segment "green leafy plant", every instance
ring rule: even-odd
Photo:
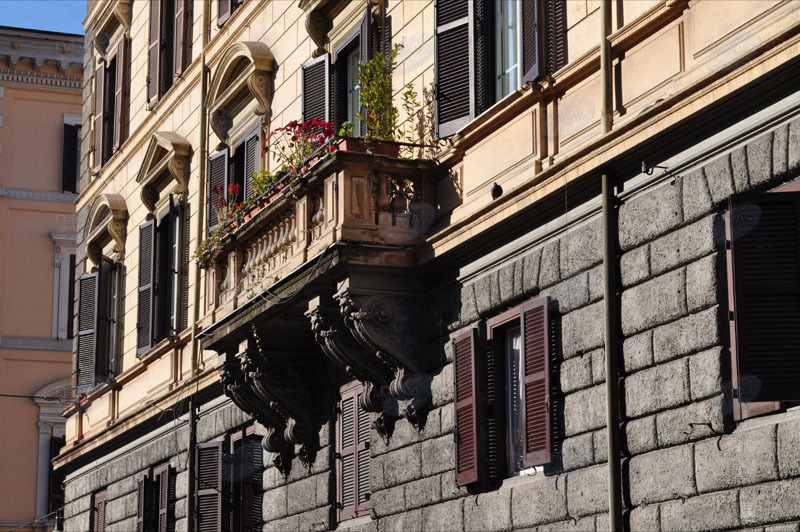
[[[354,123],[350,121],[346,121],[342,123],[337,136],[341,137],[352,137],[354,132]]]
[[[359,65],[359,71],[357,78],[360,88],[360,94],[362,109],[358,114],[358,118],[366,125],[367,133],[365,137],[368,140],[375,140],[390,141],[395,140],[395,133],[397,129],[398,109],[393,105],[392,90],[392,77],[397,65],[396,59],[401,46],[397,43],[388,54],[377,54],[371,59]]]

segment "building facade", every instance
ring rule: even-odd
[[[468,2],[464,0],[210,2],[103,0],[88,3],[78,215],[74,384],[79,399],[65,409],[67,444],[53,463],[65,476],[65,530],[714,530],[796,530],[800,519],[796,356],[800,287],[796,178],[800,172],[799,6],[792,1],[722,2],[713,0]],[[300,138],[351,121],[354,135],[376,136],[369,109],[377,90],[358,75],[359,67],[397,49],[391,84],[403,146],[353,139],[281,168],[274,131],[285,125]],[[230,203],[246,204],[234,216]]]
[[[42,517],[33,524],[40,530],[55,523],[53,512],[64,504],[60,480],[52,475],[49,461],[64,443],[65,420],[60,413],[71,397],[72,306],[76,241],[76,212],[79,139],[81,120],[83,36],[4,27],[0,27],[0,281],[0,394],[0,467],[4,484],[16,486],[0,501],[0,530],[11,530]]]

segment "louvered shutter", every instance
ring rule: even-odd
[[[373,30],[374,26],[371,11],[371,7],[367,7],[362,17],[360,28],[359,43],[360,63],[364,64],[373,58],[375,49],[374,42],[374,34]],[[360,120],[360,135],[365,137],[368,133],[366,120]],[[360,108],[361,115],[366,116],[367,111],[363,105]]]
[[[538,19],[538,4],[539,0],[525,0],[522,4],[521,14],[522,18],[521,30],[522,46],[522,84],[532,81],[538,78],[540,73],[540,41]]]
[[[62,149],[62,191],[75,193],[77,191],[78,161],[78,137],[80,129],[79,125],[63,124]]]
[[[379,37],[378,38],[380,49],[380,53],[387,55],[392,51],[392,17],[389,15],[385,16],[378,33]]]
[[[152,346],[153,332],[153,285],[155,241],[155,224],[152,220],[140,226],[139,255],[139,273],[137,325],[137,355],[141,355],[147,352]]]
[[[123,136],[124,92],[126,87],[125,78],[125,58],[127,53],[126,48],[127,39],[123,36],[117,46],[115,72],[114,100],[113,135],[113,151],[118,150],[123,141]]]
[[[189,295],[189,279],[190,257],[191,253],[190,246],[191,219],[190,204],[188,201],[181,203],[182,222],[181,223],[181,247],[180,258],[181,262],[180,275],[180,286],[179,319],[179,331],[185,330],[189,326],[188,319]]]
[[[85,393],[95,386],[96,380],[95,364],[96,356],[96,339],[99,274],[96,272],[80,276],[79,283],[78,328],[76,358],[76,394]]]
[[[223,150],[210,157],[208,161],[208,196],[209,200],[208,219],[207,219],[209,231],[217,226],[220,221],[218,218],[218,211],[220,208],[218,203],[221,199],[225,199],[227,194],[228,169],[227,150]],[[223,191],[222,195],[211,193],[216,188],[221,188]]]
[[[474,116],[480,115],[495,103],[496,98],[495,91],[495,41],[494,22],[495,0],[472,0],[471,5],[472,12],[473,44],[474,58],[472,62],[474,86]]]
[[[172,53],[173,74],[174,80],[177,80],[183,72],[185,59],[184,52],[185,52],[186,24],[186,0],[175,0],[174,13],[174,22],[173,26]]]
[[[148,60],[147,93],[148,104],[151,109],[158,100],[159,96],[160,48],[161,22],[161,0],[150,0],[149,38],[148,45]]]
[[[244,145],[244,196],[246,200],[255,197],[256,193],[253,175],[260,171],[260,126],[245,138]]]
[[[735,335],[734,385],[737,399],[742,403],[793,400],[800,400],[800,366],[796,348],[800,343],[800,225],[800,192],[734,195],[730,199],[731,246],[733,283],[733,311]]]
[[[196,453],[197,459],[196,487],[195,492],[197,517],[195,522],[196,532],[217,532],[221,529],[222,523],[221,515],[222,509],[222,442],[210,442],[198,445]]]
[[[567,48],[567,31],[566,8],[566,0],[544,0],[545,34],[545,49],[547,74],[553,74],[567,64],[568,59]]]
[[[242,514],[243,530],[262,530],[262,479],[264,466],[263,457],[263,450],[260,436],[250,435],[245,438],[242,459],[242,495],[243,509]]]
[[[95,532],[105,532],[106,528],[106,511],[107,495],[105,491],[103,491],[94,495],[94,509],[93,530]]]
[[[360,383],[356,390],[357,392],[355,404],[356,412],[356,424],[357,444],[356,453],[356,511],[357,515],[363,515],[369,510],[370,490],[370,429],[371,425],[369,412],[362,408],[362,396],[364,392],[364,386]]]
[[[225,499],[223,503],[223,521],[227,530],[242,530],[241,516],[242,504],[242,478],[241,474],[243,450],[242,445],[243,433],[240,429],[230,435],[228,451],[223,454],[222,477],[224,485],[222,492]]]
[[[465,0],[436,0],[435,8],[436,12],[435,49],[436,107],[437,132],[439,137],[445,137],[453,134],[469,122],[474,115],[475,104],[472,89],[474,76],[473,65],[470,60],[472,56],[473,40],[472,3]]]
[[[157,502],[158,506],[158,532],[171,532],[173,528],[172,518],[170,508],[173,495],[172,490],[172,481],[169,466],[165,466],[156,476],[156,481],[158,485],[158,498]]]
[[[163,97],[172,85],[173,79],[173,64],[174,44],[173,39],[174,35],[173,31],[174,21],[174,1],[170,0],[167,1],[161,0],[159,58],[159,70],[158,74],[159,80],[159,98]]]
[[[218,26],[222,26],[230,17],[233,11],[232,0],[218,0],[218,13],[217,22]]]
[[[114,264],[106,258],[102,258],[99,270],[98,285],[98,296],[97,317],[96,342],[95,373],[98,376],[104,376],[108,374],[109,362],[109,349],[111,308],[112,287],[111,284],[114,280],[114,275],[112,275],[112,271]]]
[[[358,444],[357,439],[358,387],[345,391],[341,394],[338,418],[337,437],[337,496],[339,521],[345,520],[354,517],[356,513],[358,495],[357,490],[356,465]]]
[[[154,513],[158,506],[156,487],[151,479],[146,476],[142,476],[137,482],[137,532],[151,532],[156,526],[156,521]]]
[[[313,118],[317,118],[321,120],[329,120],[329,108],[328,104],[329,100],[329,85],[328,81],[329,77],[329,55],[325,54],[301,66],[302,68],[302,88],[303,92],[302,99],[303,110],[302,108],[303,121],[307,121]]]
[[[541,297],[523,305],[521,315],[521,323],[523,355],[523,428],[524,446],[523,465],[527,467],[549,463],[551,455],[551,442],[549,402],[549,359],[550,355],[549,298]]]
[[[478,481],[478,464],[476,384],[475,350],[476,346],[476,329],[455,338],[453,342],[454,356],[455,412],[456,467],[457,485],[462,486]]]
[[[103,142],[104,134],[103,130],[104,116],[104,104],[105,100],[104,93],[105,63],[102,63],[95,69],[94,92],[93,140],[93,169],[95,172],[99,171],[103,163]]]

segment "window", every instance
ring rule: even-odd
[[[234,531],[261,530],[263,457],[263,450],[261,446],[261,436],[254,435],[254,426],[249,426],[229,433],[225,442],[219,441],[209,442],[198,445],[196,452],[195,499],[195,507],[197,511],[196,528],[197,532],[217,532],[222,529]]]
[[[340,398],[338,407],[336,429],[336,456],[337,500],[336,504],[338,520],[342,521],[355,517],[368,514],[370,505],[370,415],[361,407],[361,397],[365,391],[363,385],[356,380],[340,388]]]
[[[208,196],[213,203],[209,209],[207,222],[209,231],[223,221],[218,219],[222,211],[222,206],[219,202],[222,198],[212,193],[212,190],[220,188],[225,191],[225,200],[229,203],[242,202],[244,198],[252,198],[256,192],[253,183],[253,174],[259,172],[261,160],[260,155],[261,144],[260,127],[257,123],[247,131],[230,149],[226,148],[208,158]],[[238,185],[239,194],[234,195],[228,193],[230,185]]]
[[[61,184],[61,190],[65,192],[77,193],[77,184],[80,173],[80,157],[81,141],[80,136],[81,126],[80,122],[81,118],[80,115],[65,115],[62,136],[62,161]]]
[[[800,341],[800,329],[796,326],[800,318],[800,251],[798,240],[800,228],[800,192],[736,194],[730,198],[730,209],[727,215],[728,279],[733,404],[735,420],[741,419],[781,409],[789,401],[800,401],[800,372],[796,364],[796,346]]]
[[[174,513],[175,497],[175,473],[168,463],[153,468],[149,475],[142,476],[137,482],[137,531],[146,532],[150,531],[165,532],[175,532],[175,517]]]
[[[192,12],[193,2],[186,0],[150,0],[147,90],[148,105],[151,110],[181,75],[188,64],[191,54]]]
[[[51,465],[49,468],[48,497],[48,505],[47,512],[52,513],[58,511],[63,507],[65,502],[64,495],[63,483],[65,479],[65,474],[63,469],[54,470]],[[50,462],[57,457],[66,442],[65,436],[54,436],[50,437]]]
[[[437,0],[435,19],[435,55],[437,103],[436,111],[438,134],[441,138],[452,135],[495,103],[527,82],[534,80],[542,73],[553,73],[566,64],[566,0],[500,0],[496,1],[482,0]]]
[[[244,2],[244,0],[218,0],[218,4],[217,23],[219,27],[222,27],[227,21]]]
[[[116,354],[120,351],[119,321],[120,311],[120,294],[124,292],[121,286],[120,264],[103,256],[100,265],[94,272],[80,276],[79,283],[76,389],[76,393],[85,393],[98,383],[116,375],[118,362]]]
[[[105,55],[96,68],[94,76],[94,106],[92,118],[93,130],[93,142],[92,146],[93,158],[92,170],[97,173],[124,142],[128,135],[130,68],[129,38],[122,32],[115,46],[107,46]]]
[[[103,491],[93,494],[92,500],[91,521],[90,526],[92,532],[106,532],[106,517],[107,513],[106,509],[107,499],[107,493],[104,489]]]
[[[146,352],[154,345],[165,338],[175,336],[188,327],[188,308],[189,210],[187,203],[177,202],[170,195],[168,208],[163,211],[157,220],[152,220],[140,226],[137,349],[139,357]]]
[[[519,474],[526,469],[547,463],[551,460],[552,434],[550,410],[550,381],[551,333],[548,297],[532,300],[487,321],[487,349],[481,350],[475,329],[454,339],[455,390],[456,470],[458,485],[478,483],[485,487],[494,485],[502,479]]]

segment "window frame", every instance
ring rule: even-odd
[[[121,148],[128,137],[128,124],[130,112],[130,66],[131,62],[130,39],[124,26],[110,27],[112,36],[107,46],[101,50],[95,42],[98,55],[91,84],[93,110],[91,115],[92,139],[91,145],[92,163],[90,170],[96,176]],[[76,187],[80,176],[76,177]],[[78,138],[78,147],[80,147],[80,138]],[[102,89],[102,94],[97,93]],[[110,68],[113,63],[114,68]]]
[[[176,84],[191,61],[191,50],[193,27],[193,0],[151,0],[148,17],[147,48],[147,68],[146,87],[147,109],[152,111],[166,96]],[[158,17],[156,28],[154,25],[156,12]]]

